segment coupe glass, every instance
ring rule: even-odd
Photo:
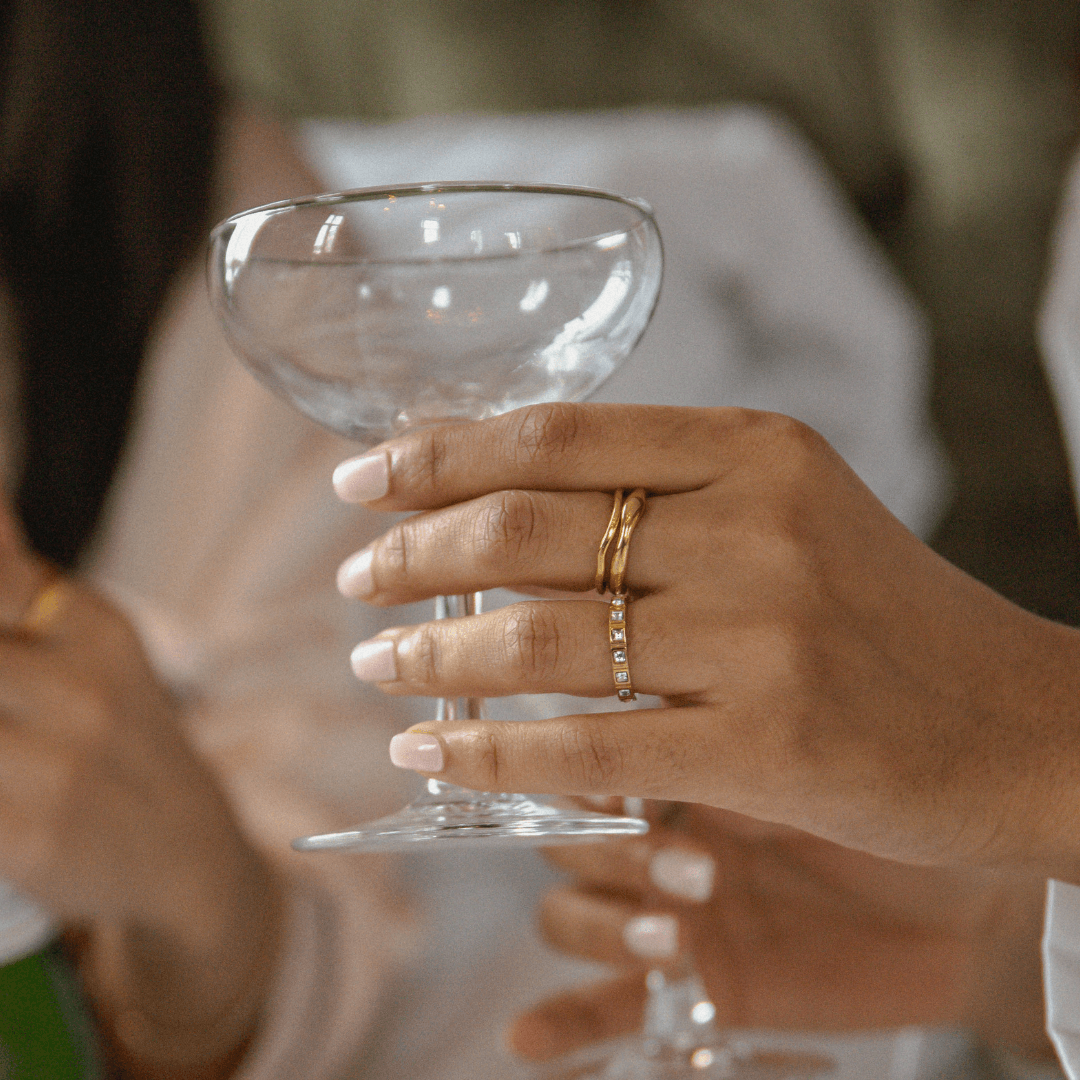
[[[286,201],[243,212],[219,224],[212,233],[208,272],[211,296],[231,344],[259,379],[306,415],[367,448],[415,426],[489,417],[527,404],[583,400],[626,359],[647,326],[658,296],[663,262],[659,231],[647,205],[599,191],[554,186],[450,183],[362,190]],[[554,806],[523,795],[477,793],[432,780],[405,810],[346,832],[302,838],[293,845],[300,849],[408,850],[430,841],[538,843],[644,833],[648,824],[637,818]],[[466,617],[479,611],[480,594],[438,600],[436,617]],[[437,718],[479,718],[484,704],[478,698],[440,701]]]

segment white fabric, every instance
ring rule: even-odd
[[[387,734],[415,720],[404,704],[358,688],[346,669],[349,646],[385,625],[428,617],[426,609],[378,613],[336,597],[332,575],[337,562],[385,527],[386,519],[336,502],[329,487],[329,472],[353,449],[268,396],[231,356],[208,310],[201,279],[192,276],[177,289],[147,361],[136,428],[90,571],[134,612],[163,672],[188,692],[190,731],[225,779],[250,830],[294,880],[286,956],[261,1034],[241,1074],[247,1080],[330,1079],[354,1074],[429,1080],[506,1080],[525,1071],[501,1048],[500,1027],[525,1002],[582,977],[582,969],[545,954],[530,929],[533,904],[549,878],[532,854],[412,859],[401,885],[419,916],[423,936],[412,942],[401,918],[392,862],[381,858],[290,856],[288,839],[371,817],[403,799],[414,782],[386,762]],[[924,534],[933,521],[943,480],[924,420],[926,336],[919,316],[805,144],[784,125],[758,112],[709,111],[432,121],[395,126],[315,125],[305,128],[306,150],[330,188],[433,179],[528,179],[602,186],[650,199],[664,232],[668,266],[663,297],[645,341],[598,397],[611,401],[706,405],[736,403],[794,413],[824,433],[902,520]],[[889,1075],[896,1050],[887,1039],[872,1050],[845,1049],[843,1076]],[[398,975],[407,954],[415,959],[407,975]]]

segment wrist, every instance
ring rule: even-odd
[[[972,988],[966,1025],[976,1033],[985,1045],[1000,1053],[1013,1055],[1035,1063],[1055,1061],[1056,1055],[1046,1032],[1041,955],[1039,947],[1043,924],[1046,886],[1041,874],[993,874],[999,881],[975,926],[972,959]]]
[[[145,924],[135,921],[106,928],[95,935],[93,963],[101,986],[101,1017],[110,1049],[123,1076],[145,1080],[220,1080],[233,1074],[256,1032],[277,961],[282,907],[281,887],[273,871],[255,852],[243,885],[234,885],[229,907],[208,921],[204,905],[192,905],[204,916],[183,927]]]

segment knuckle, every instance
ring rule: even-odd
[[[398,643],[397,650],[398,663],[404,667],[400,674],[407,682],[420,686],[435,685],[439,678],[442,661],[439,634],[436,628],[431,626],[422,626]]]
[[[582,436],[583,413],[580,407],[569,403],[545,403],[524,408],[517,416],[515,437],[516,453],[519,463],[532,464],[563,456],[573,451]]]
[[[478,778],[480,787],[495,791],[499,791],[505,778],[506,769],[501,755],[498,741],[493,732],[487,731],[468,733],[463,748],[470,763]]]
[[[508,607],[503,628],[504,647],[508,659],[527,678],[540,682],[547,682],[566,674],[566,663],[558,626],[549,604],[528,602]]]
[[[393,462],[394,486],[405,492],[427,498],[437,497],[443,486],[449,449],[447,432],[439,428],[431,428],[418,433],[415,444]]]
[[[569,775],[580,784],[583,792],[599,791],[604,792],[615,791],[625,771],[624,753],[616,740],[608,740],[598,728],[581,729],[575,725],[564,729],[556,747],[562,764]]]
[[[478,550],[482,559],[500,568],[506,564],[518,562],[535,541],[541,530],[542,515],[535,493],[518,490],[500,492],[485,499],[479,523]]]
[[[377,557],[379,584],[384,588],[405,581],[408,575],[410,560],[410,522],[402,522],[391,528],[384,536],[377,549]]]

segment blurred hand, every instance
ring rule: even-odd
[[[920,864],[1028,865],[1080,882],[1080,632],[1026,614],[938,557],[894,519],[820,436],[790,418],[743,410],[544,404],[485,421],[417,431],[338,468],[338,493],[383,510],[422,510],[343,565],[338,580],[343,592],[381,606],[493,587],[587,591],[593,586],[597,545],[611,512],[611,490],[642,487],[652,494],[629,549],[629,656],[636,690],[665,697],[668,708],[566,717],[525,724],[474,721],[418,725],[392,745],[397,763],[471,788],[573,794],[625,794],[704,803],[787,825],[875,854]],[[356,673],[394,694],[473,696],[559,692],[593,697],[613,694],[605,604],[578,600],[528,601],[476,617],[389,630],[353,653]]]
[[[22,630],[19,623],[52,572],[24,548],[6,509],[0,519],[0,875],[40,902],[85,943],[79,963],[88,992],[126,1076],[212,1078],[229,1075],[254,1027],[274,962],[279,914],[275,875],[245,839],[213,775],[189,747],[178,728],[176,705],[156,680],[132,628],[114,608],[74,579],[66,581],[59,613],[36,633]]]
[[[1044,896],[1044,882],[981,871],[958,872],[893,864],[783,827],[765,825],[726,812],[686,806],[675,827],[655,826],[645,839],[547,849],[548,859],[572,875],[570,883],[549,893],[540,911],[543,934],[554,947],[571,955],[607,963],[619,970],[614,979],[575,989],[538,1005],[517,1019],[511,1031],[511,1046],[526,1057],[544,1059],[641,1027],[645,970],[688,956],[693,960],[717,1009],[717,1025],[836,1032],[911,1025],[954,1026],[976,1031],[992,1045],[1014,1049],[1034,1058],[1053,1059],[1053,1050],[1045,1035],[1038,946]]]

